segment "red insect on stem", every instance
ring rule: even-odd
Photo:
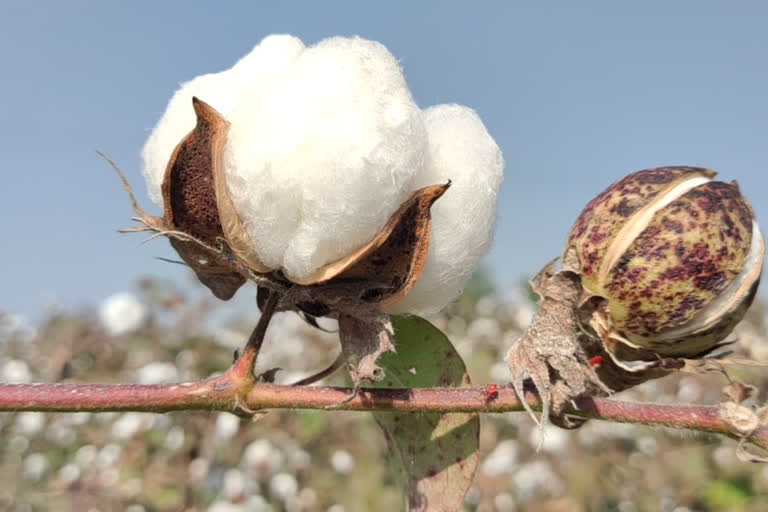
[[[600,366],[604,362],[604,358],[600,355],[597,355],[589,359],[589,363],[591,367],[596,367]]]
[[[483,393],[486,400],[492,400],[492,399],[497,397],[498,395],[498,385],[496,384],[488,384],[485,388],[484,392]]]

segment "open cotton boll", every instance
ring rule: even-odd
[[[265,38],[231,68],[221,72],[202,75],[182,84],[170,101],[165,112],[153,130],[142,151],[143,170],[148,186],[149,197],[159,206],[163,206],[161,187],[168,162],[175,147],[195,127],[196,121],[191,99],[195,95],[210,105],[226,118],[228,113],[242,101],[244,96],[258,94],[258,88],[266,81],[294,62],[304,49],[304,45],[298,38],[287,35],[274,35]]]
[[[218,160],[233,207],[259,260],[259,268],[280,269],[288,278],[301,283],[326,264],[344,258],[371,241],[403,203],[419,188],[453,181],[451,189],[432,206],[431,242],[423,274],[406,296],[390,308],[390,312],[432,312],[440,309],[457,296],[491,244],[496,212],[496,198],[502,178],[503,160],[499,149],[473,110],[455,105],[441,105],[422,112],[414,102],[396,58],[381,44],[358,38],[331,38],[309,48],[292,36],[269,36],[229,70],[196,78],[180,86],[143,149],[144,171],[152,199],[161,205],[161,187],[168,162],[176,145],[195,127],[196,119],[191,99],[196,96],[219,112],[230,123]]]
[[[388,308],[388,313],[428,313],[440,310],[459,295],[481,260],[490,248],[495,226],[497,197],[502,180],[504,163],[501,151],[486,129],[479,117],[472,109],[458,105],[439,105],[425,110],[424,118],[429,140],[429,161],[424,171],[417,176],[414,184],[416,188],[452,180],[452,186],[432,208],[432,224],[429,250],[422,276],[404,298]]]
[[[260,258],[267,266],[282,269],[289,278],[304,278],[323,265],[342,257],[370,241],[412,191],[413,177],[423,169],[426,150],[426,135],[420,111],[413,101],[397,61],[382,44],[361,39],[331,38],[305,50],[292,66],[232,112],[228,119],[231,125],[223,160],[226,178],[233,202]]]

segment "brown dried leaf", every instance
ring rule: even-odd
[[[737,446],[736,454],[739,460],[743,462],[752,463],[768,463],[768,457],[755,454],[749,452],[746,448],[749,440],[742,438]]]
[[[737,448],[736,454],[740,461],[752,463],[768,463],[768,457],[752,453],[746,449],[751,437],[757,429],[768,422],[768,407],[764,406],[756,409],[742,405],[733,401],[720,403],[719,415],[729,426],[732,433],[740,438]],[[758,390],[751,386],[735,382],[723,389],[734,400],[743,401],[750,398]]]
[[[611,392],[590,365],[587,354],[579,340],[581,333],[575,316],[574,307],[580,297],[581,288],[575,274],[568,272],[553,273],[553,264],[549,263],[532,281],[532,285],[541,299],[538,310],[527,331],[509,350],[505,358],[512,375],[511,381],[517,395],[523,398],[525,377],[530,377],[542,400],[542,412],[540,421],[524,400],[524,406],[533,419],[542,426],[548,422],[550,413],[562,419],[566,408],[573,399],[586,395]]]
[[[430,186],[416,191],[390,218],[373,240],[355,252],[341,259],[324,266],[305,279],[293,281],[304,285],[324,283],[332,279],[357,280],[372,283],[374,296],[365,298],[385,303],[395,302],[409,291],[421,274],[428,254],[431,222],[430,208],[435,201],[443,195],[450,185],[449,181],[447,184]]]
[[[213,292],[215,296],[226,301],[246,282],[245,277],[235,270],[223,255],[224,232],[220,221],[214,188],[213,163],[214,147],[220,147],[229,125],[214,109],[196,98],[192,98],[197,118],[196,127],[177,145],[169,161],[162,186],[165,222],[170,229],[190,236],[188,237],[169,235],[171,244],[181,257],[195,272],[199,280]]]
[[[736,379],[722,389],[722,392],[733,402],[740,404],[756,395],[758,390],[755,386],[746,384],[737,380]]]
[[[760,419],[753,409],[733,402],[725,402],[720,404],[719,411],[718,411],[720,418],[724,420],[729,426],[732,433],[740,437],[746,438],[750,436],[756,428],[760,426]]]
[[[382,369],[377,363],[378,358],[385,353],[395,351],[393,340],[393,330],[391,322],[388,316],[381,312],[377,314],[367,313],[365,319],[343,313],[339,315],[338,323],[340,340],[343,352],[347,360],[351,364],[350,373],[356,388],[358,389],[362,380],[377,381],[385,377]]]
[[[541,425],[551,419],[559,426],[571,428],[579,424],[568,420],[565,414],[572,401],[582,396],[592,395],[603,396],[632,387],[648,380],[661,377],[680,366],[678,362],[656,359],[650,362],[641,362],[638,367],[630,367],[615,360],[604,338],[591,331],[587,321],[601,303],[589,299],[585,301],[580,279],[577,273],[569,270],[554,272],[554,263],[550,262],[531,282],[531,286],[540,297],[539,308],[526,332],[509,350],[505,358],[512,375],[512,383],[517,395],[523,396],[525,378],[529,377],[541,398],[542,406],[541,421],[537,419],[532,410],[523,402],[530,415]]]
[[[758,416],[761,425],[765,425],[768,424],[768,405],[762,405],[764,406],[760,407],[755,411]]]

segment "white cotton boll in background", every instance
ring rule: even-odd
[[[208,507],[207,512],[247,512],[244,506],[240,504],[234,504],[227,501],[220,500],[214,502]]]
[[[28,383],[32,381],[32,375],[28,365],[25,361],[14,359],[10,359],[4,363],[0,369],[0,381],[7,383]]]
[[[297,37],[286,35],[273,35],[265,38],[248,54],[241,59],[231,68],[221,72],[202,75],[182,84],[180,88],[171,99],[165,112],[153,130],[142,151],[143,167],[150,197],[155,204],[162,207],[161,187],[167,165],[175,147],[195,126],[196,118],[192,105],[192,97],[195,96],[210,105],[225,117],[247,95],[258,94],[255,90],[264,82],[293,62],[304,49],[303,43]]]
[[[140,328],[145,322],[147,315],[147,310],[144,304],[134,295],[130,293],[118,293],[109,297],[101,304],[100,311],[100,316],[101,322],[110,335],[116,336],[132,332]]]
[[[355,468],[355,459],[347,450],[336,450],[331,457],[331,466],[337,473],[344,474],[350,473]]]
[[[42,431],[45,426],[46,419],[44,413],[40,412],[27,411],[19,413],[16,418],[16,431],[28,437],[33,437]]]
[[[425,110],[424,118],[429,140],[429,162],[424,171],[416,176],[415,188],[452,181],[452,186],[432,207],[432,224],[429,252],[422,276],[407,295],[388,309],[391,314],[408,312],[429,313],[439,311],[459,295],[481,260],[489,252],[495,227],[497,198],[502,180],[504,163],[501,151],[486,129],[478,115],[472,109],[459,105],[439,105]]]
[[[491,477],[494,477],[508,472],[512,472],[518,465],[519,451],[518,442],[515,440],[503,440],[496,446],[492,452],[487,455],[481,466],[483,473]]]
[[[138,369],[136,373],[136,380],[141,384],[159,384],[179,381],[179,372],[176,366],[167,362],[156,361],[148,364]]]
[[[338,37],[325,40],[305,50],[290,68],[234,110],[228,118],[231,127],[224,155],[225,170],[232,199],[261,260],[271,268],[283,268],[287,276],[300,279],[327,263],[343,257],[371,240],[392,214],[411,193],[413,177],[424,167],[426,136],[420,111],[413,101],[397,61],[382,44],[371,41]]]
[[[240,418],[231,413],[223,412],[218,415],[215,426],[215,432],[216,438],[222,441],[228,441],[236,435],[240,427]]]
[[[26,479],[33,480],[40,480],[44,474],[48,469],[50,465],[46,456],[40,453],[32,453],[25,458],[23,462],[23,474]]]
[[[294,476],[288,473],[279,473],[272,477],[269,484],[271,494],[283,501],[285,501],[297,494],[298,490],[298,482]]]

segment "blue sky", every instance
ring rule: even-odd
[[[415,98],[422,107],[455,101],[476,109],[503,150],[507,165],[500,203],[496,243],[488,262],[502,288],[513,285],[560,252],[567,230],[585,203],[612,181],[631,171],[662,165],[687,164],[715,168],[725,180],[737,179],[761,218],[768,219],[768,100],[768,2],[647,1],[643,2],[224,2],[26,2],[4,3],[0,26],[0,45],[2,116],[0,123],[2,249],[0,253],[0,309],[37,317],[51,298],[74,310],[98,302],[114,292],[132,289],[136,277],[154,275],[185,283],[190,278],[182,267],[157,261],[154,256],[175,257],[165,240],[137,247],[139,237],[116,234],[115,229],[129,224],[130,206],[115,176],[94,151],[100,148],[121,165],[145,205],[150,207],[140,170],[139,150],[178,84],[199,74],[226,69],[268,33],[292,33],[309,44],[332,35],[358,35],[383,42],[400,60]]]

